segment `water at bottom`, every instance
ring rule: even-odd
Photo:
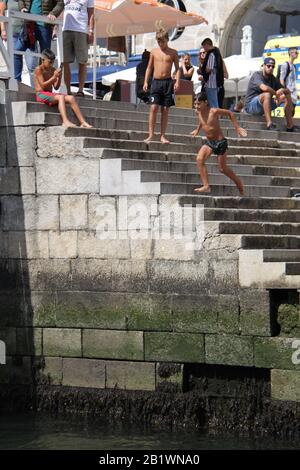
[[[270,437],[246,437],[223,434],[213,435],[199,431],[182,430],[178,431],[160,431],[156,429],[136,427],[123,424],[121,425],[102,423],[98,420],[69,417],[53,417],[42,414],[29,413],[14,415],[0,415],[0,450],[4,449],[69,450],[173,450],[199,450],[204,449],[208,450],[227,449],[263,449],[267,450],[280,449],[300,449],[299,441],[274,439]]]

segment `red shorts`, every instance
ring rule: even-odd
[[[55,93],[47,91],[38,91],[40,92],[36,92],[36,98],[37,102],[43,103],[48,105],[50,106],[54,106],[58,105],[58,102],[53,99],[54,96],[59,95],[59,93]]]

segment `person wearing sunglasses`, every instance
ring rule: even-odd
[[[245,102],[245,110],[248,114],[257,115],[265,115],[267,130],[275,130],[276,126],[272,121],[271,112],[283,103],[287,125],[286,131],[293,132],[298,130],[293,121],[293,105],[290,90],[282,85],[279,80],[273,74],[275,66],[275,59],[271,57],[266,57],[262,67],[262,71],[256,71],[251,77],[248,86]]]

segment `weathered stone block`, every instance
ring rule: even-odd
[[[300,337],[300,305],[281,304],[278,309],[278,315],[277,320],[280,326],[280,333],[285,334],[289,336],[295,336]]]
[[[106,371],[107,379],[106,386],[107,388],[131,390],[155,390],[155,364],[142,362],[143,363],[131,362],[121,362],[115,361],[106,363]]]
[[[126,324],[126,299],[125,295],[102,292],[82,292],[61,292],[57,293],[57,304],[55,308],[56,325],[62,327],[117,329],[121,329],[125,330]]]
[[[20,355],[28,355],[26,356],[33,355],[38,356],[42,355],[42,328],[17,328],[17,354]]]
[[[300,402],[300,371],[282,370],[273,369],[271,372],[271,397],[274,399],[288,401],[295,401]]]
[[[60,195],[60,226],[61,230],[72,230],[87,229],[87,195]]]
[[[56,293],[48,292],[44,292],[32,291],[27,305],[30,305],[32,312],[25,324],[27,326],[34,325],[32,326],[51,327],[56,327]]]
[[[117,224],[117,218],[116,199],[113,197],[105,197],[93,194],[89,195],[88,202],[88,225],[90,230],[96,230],[99,234],[104,236],[105,232],[116,232]]]
[[[77,237],[78,235],[76,231],[56,232],[49,232],[49,246],[50,258],[77,258]]]
[[[130,255],[132,259],[136,260],[143,260],[152,259],[153,257],[153,241],[150,239],[131,239],[131,237],[129,241],[130,245]]]
[[[89,330],[85,329],[83,332],[83,356],[86,357],[108,359],[142,360],[144,359],[143,343],[143,332],[112,331],[106,330]]]
[[[215,260],[210,260],[209,267],[210,265],[210,292],[217,292],[221,294],[235,294],[239,286],[238,271],[238,261],[234,259],[219,259]]]
[[[270,303],[269,292],[265,290],[242,289],[239,294],[240,302],[240,317],[241,333],[246,335],[265,336],[270,336],[272,333],[272,327],[270,309]]]
[[[36,143],[36,132],[37,128],[33,126],[28,127],[7,127],[7,144],[8,166],[32,166],[34,163]]]
[[[253,351],[253,338],[244,336],[243,337],[239,336],[222,334],[224,335],[205,335],[205,362],[211,364],[218,364],[242,366],[254,366]]]
[[[1,168],[0,166],[0,194],[18,194],[20,190],[19,179],[19,169],[15,167],[7,167]]]
[[[38,160],[36,166],[37,193],[42,194],[79,194],[99,192],[99,163],[98,159],[88,159],[79,157],[77,158],[51,158]]]
[[[122,259],[126,259],[130,257],[130,251],[129,240],[100,239],[100,233],[96,233],[78,232],[78,253],[80,258],[97,258],[108,259],[113,258]]]
[[[25,231],[18,231],[16,232],[10,231],[8,235],[8,248],[7,257],[12,258],[34,259],[41,258],[49,258],[49,254],[48,233],[44,231],[33,232]]]
[[[82,357],[81,336],[81,329],[71,329],[63,328],[65,329],[53,328],[43,328],[43,354],[46,356],[54,356],[77,357]]]
[[[181,392],[183,385],[183,364],[169,363],[158,363],[156,367],[156,378],[157,386],[158,390],[162,391],[171,392],[169,391]]]
[[[154,248],[154,253],[153,258],[157,259],[166,260],[177,260],[192,261],[195,259],[195,255],[194,250],[190,250],[190,243],[180,240],[170,238],[169,240],[154,240],[153,244]]]
[[[75,260],[71,260],[72,284],[72,289],[77,290],[111,291],[112,287],[112,273],[111,260],[77,259]]]
[[[82,359],[84,358],[76,359],[71,359],[63,358],[63,376],[62,385],[66,386],[81,387],[101,388],[105,388],[105,363],[106,362],[92,359]]]
[[[51,259],[47,260],[28,260],[26,268],[27,272],[27,276],[29,276],[29,285],[32,290],[46,290],[50,291],[61,290],[66,290],[70,288],[71,284],[70,261],[61,259]]]
[[[200,334],[178,333],[165,333],[145,332],[145,361],[159,361],[182,362],[204,362],[204,336]]]
[[[35,171],[33,167],[21,167],[17,169],[19,170],[20,185],[20,193],[23,194],[35,194]]]
[[[208,260],[204,259],[196,263],[181,261],[147,261],[147,268],[149,279],[151,292],[167,293],[194,294],[198,294],[199,290],[208,289],[209,285],[209,265]]]
[[[145,261],[139,260],[112,260],[112,290],[120,292],[147,292],[148,288],[148,279],[147,266]]]
[[[45,381],[49,384],[54,385],[62,385],[63,369],[62,371],[63,358],[59,357],[45,357],[44,360],[44,367],[40,373],[40,380]]]
[[[6,355],[12,356],[11,355],[16,355],[16,328],[8,327],[6,328],[0,328],[0,341],[4,341],[6,350]]]
[[[4,230],[58,230],[59,226],[58,196],[34,196],[26,195],[22,197],[16,196],[8,196],[1,198],[1,202],[3,221],[3,226]]]
[[[207,332],[211,333],[216,332],[218,327],[217,322],[217,316],[218,312],[216,303],[214,298],[207,296],[192,296],[174,295],[172,298],[172,312],[174,331],[183,332]]]
[[[117,221],[119,230],[138,231],[150,231],[152,224],[152,219],[158,215],[158,202],[156,196],[146,195],[141,196],[137,195],[133,196],[120,196],[117,201],[117,211],[118,217]]]
[[[275,337],[271,338],[254,338],[254,350],[255,366],[273,369],[277,369],[300,370],[300,364],[294,364],[293,357],[296,349],[292,346],[295,346],[297,339],[295,338],[286,338]]]
[[[137,296],[126,296],[126,301],[124,298],[124,311],[126,312],[127,322],[127,328],[130,330],[141,330],[164,331],[172,331],[172,324],[171,301],[170,297],[157,295],[141,294]]]

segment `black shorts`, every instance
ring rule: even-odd
[[[156,104],[162,106],[170,107],[175,105],[173,94],[174,94],[173,87],[174,89],[173,78],[163,79],[164,80],[153,79],[151,86],[150,95],[150,101],[149,99],[150,104]]]
[[[206,143],[206,145],[210,147],[215,155],[221,155],[225,154],[228,148],[228,142],[226,138],[225,138],[221,140],[208,140]]]

